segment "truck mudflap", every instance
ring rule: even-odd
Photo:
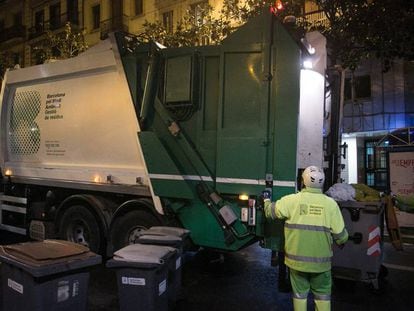
[[[25,220],[27,212],[27,198],[5,195],[2,193],[0,193],[0,229],[12,232],[23,235],[27,235]],[[15,221],[19,219],[21,221]]]

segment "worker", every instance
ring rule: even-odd
[[[270,201],[270,192],[264,191],[263,193],[265,214],[267,218],[276,219],[285,219],[285,262],[290,270],[290,278],[293,294],[293,305],[295,311],[307,310],[307,297],[310,290],[313,294],[316,310],[321,311],[330,310],[330,299],[332,283],[331,270],[332,245],[333,240],[342,247],[349,237],[344,225],[344,221],[337,203],[331,198],[322,193],[325,176],[322,170],[314,165],[305,169],[302,175],[302,182],[305,187],[298,193],[285,196],[275,203]]]

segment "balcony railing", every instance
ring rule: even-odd
[[[53,20],[49,20],[29,28],[29,32],[28,37],[29,39],[33,39],[42,35],[47,31],[50,30],[56,30],[62,28],[66,25],[67,21],[71,23],[72,27],[77,26],[78,26],[78,14],[66,13],[61,15],[57,18]]]
[[[305,20],[313,26],[317,26],[318,25],[326,27],[329,26],[329,21],[324,12],[324,11],[320,10],[322,11],[316,11],[307,13],[306,12],[304,16]]]
[[[20,38],[24,39],[26,35],[26,27],[22,25],[14,25],[14,26],[7,28],[3,29],[0,33],[0,42],[4,42],[14,38]]]

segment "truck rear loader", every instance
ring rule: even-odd
[[[296,191],[300,157],[317,157],[310,152],[298,156],[298,128],[309,136],[301,145],[301,149],[315,137],[322,146],[322,129],[320,121],[308,122],[315,129],[306,129],[306,122],[299,124],[301,65],[305,49],[272,14],[264,14],[253,19],[224,40],[221,45],[186,48],[165,48],[154,42],[142,43],[135,37],[121,33],[110,34],[108,38],[75,58],[14,70],[7,71],[1,90],[0,161],[2,176],[0,203],[0,228],[39,239],[56,237],[84,244],[96,252],[109,253],[135,241],[146,228],[156,225],[181,226],[190,230],[192,242],[198,246],[223,250],[236,251],[261,239],[266,247],[276,250],[280,236],[266,224],[257,196],[266,188],[272,191],[273,199]],[[323,108],[323,84],[320,83],[318,103]]]

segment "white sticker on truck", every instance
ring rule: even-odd
[[[160,296],[166,291],[167,285],[167,281],[166,279],[164,280],[160,283],[159,284],[159,296]]]
[[[146,279],[144,278],[140,278],[126,277],[122,277],[122,284],[138,286],[145,286],[146,284]]]
[[[21,294],[23,294],[24,289],[23,285],[18,283],[15,281],[8,278],[8,287],[9,287],[18,292]]]

